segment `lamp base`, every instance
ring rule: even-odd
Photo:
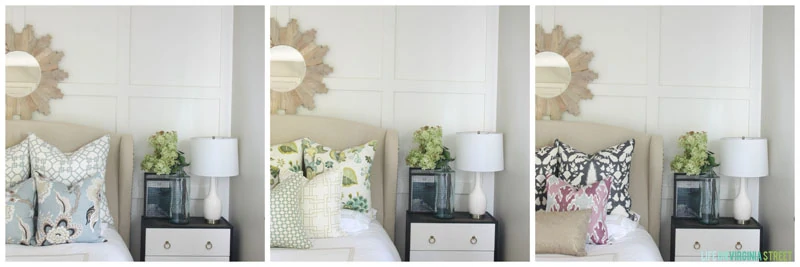
[[[214,225],[218,224],[220,220],[216,219],[218,220],[206,219],[206,224],[213,225]]]
[[[472,215],[472,219],[479,220],[481,219],[483,215],[473,214]]]
[[[486,198],[484,193],[481,187],[482,181],[481,177],[481,173],[477,172],[475,179],[475,184],[468,198],[469,202],[469,212],[472,216],[473,219],[480,219],[481,216],[485,214],[486,210]]]
[[[740,225],[744,225],[748,224],[750,220],[749,219],[747,220],[736,220],[736,223]]]
[[[208,224],[217,224],[221,216],[221,201],[218,196],[216,190],[217,185],[217,181],[215,177],[211,177],[209,182],[210,186],[209,192],[207,196],[204,200],[204,218]]]

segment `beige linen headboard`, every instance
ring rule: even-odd
[[[118,232],[129,248],[132,192],[133,162],[133,141],[131,135],[111,133],[101,129],[66,123],[23,120],[6,120],[6,148],[18,144],[27,137],[29,133],[34,133],[39,137],[65,152],[71,152],[106,134],[111,134],[110,146],[105,177],[106,192],[109,208]]]
[[[535,124],[536,130],[536,148],[552,145],[554,140],[558,139],[581,151],[588,153],[593,153],[602,149],[618,144],[631,138],[635,138],[635,144],[632,163],[629,191],[632,201],[632,210],[641,215],[640,224],[646,228],[657,244],[659,244],[661,205],[661,194],[663,163],[663,141],[660,135],[652,135],[623,128],[595,123],[537,120]]]
[[[392,129],[386,129],[351,121],[323,117],[290,115],[271,115],[270,120],[270,145],[285,143],[305,137],[314,141],[337,150],[364,144],[372,140],[377,140],[376,152],[370,174],[372,206],[378,210],[377,219],[383,226],[390,238],[394,241],[398,158],[398,133]]]

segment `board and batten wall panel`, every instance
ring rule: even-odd
[[[317,29],[317,44],[329,46],[330,50],[324,61],[335,69],[325,80],[329,93],[315,95],[316,108],[310,111],[304,108],[297,109],[299,114],[340,118],[397,130],[400,137],[395,242],[401,256],[405,246],[405,212],[408,207],[408,169],[404,160],[412,145],[411,137],[415,130],[425,125],[439,125],[443,126],[444,144],[455,151],[455,132],[480,130],[495,131],[497,91],[497,43],[498,7],[399,7],[357,6],[349,7],[271,6],[270,17],[275,17],[283,27],[291,18],[297,19],[301,30]],[[456,211],[467,211],[467,195],[472,187],[473,173],[456,172]],[[487,195],[489,212],[493,212],[494,174],[485,174],[483,188]]]
[[[587,121],[613,125],[664,136],[664,169],[662,190],[660,250],[666,260],[670,252],[670,219],[673,207],[673,174],[668,164],[680,150],[677,144],[678,137],[688,131],[708,131],[709,149],[718,152],[719,138],[731,136],[759,136],[761,124],[761,7],[641,7],[554,7],[536,6],[536,21],[549,33],[555,25],[562,25],[567,36],[578,34],[582,36],[582,49],[594,52],[595,56],[589,67],[599,74],[599,78],[588,86],[594,95],[594,99],[581,101],[581,116],[566,115],[564,120]],[[722,177],[720,216],[732,216],[732,201],[737,191],[738,183],[729,177]],[[753,203],[753,217],[758,219],[758,179],[749,179],[747,192]]]
[[[193,136],[230,135],[231,59],[233,12],[231,7],[81,7],[19,6],[6,8],[6,22],[12,24],[18,32],[26,24],[32,24],[37,35],[51,34],[52,38],[51,48],[65,53],[60,67],[69,73],[69,78],[59,84],[65,97],[49,101],[53,111],[48,117],[35,112],[34,120],[60,121],[101,128],[113,132],[132,134],[134,141],[134,171],[130,251],[138,261],[140,250],[140,218],[143,213],[143,173],[139,166],[145,154],[152,153],[146,139],[158,130],[177,130],[179,137],[179,149],[190,155],[189,141]],[[202,216],[202,203],[208,188],[205,177],[192,177],[191,194],[191,216]],[[218,192],[223,203],[223,216],[228,217],[228,178],[219,179]]]

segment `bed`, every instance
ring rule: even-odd
[[[87,244],[83,243],[58,245],[41,247],[14,245],[7,244],[5,248],[7,261],[133,261],[129,249],[132,191],[133,165],[133,141],[131,135],[110,133],[101,129],[66,123],[22,120],[6,120],[6,148],[19,143],[27,137],[28,133],[33,133],[57,147],[62,151],[73,151],[90,142],[106,134],[111,134],[111,139],[105,177],[106,194],[110,211],[116,225],[116,229],[104,227],[103,232],[107,242]]]
[[[636,144],[631,165],[631,173],[629,190],[632,201],[632,210],[641,215],[639,222],[641,228],[610,245],[587,245],[587,256],[579,257],[563,255],[541,254],[536,255],[536,261],[557,260],[576,261],[580,260],[597,261],[663,261],[657,245],[659,241],[661,208],[661,194],[663,163],[663,141],[660,135],[652,135],[623,128],[595,123],[536,120],[535,145],[537,149],[547,145],[552,145],[556,138],[584,152],[591,153],[622,142],[631,138],[635,139]]]
[[[305,137],[335,149],[342,149],[363,144],[371,140],[377,140],[376,153],[370,173],[372,203],[377,210],[376,219],[371,223],[368,230],[344,237],[323,239],[312,239],[312,249],[304,250],[270,248],[270,261],[308,261],[314,259],[326,261],[400,261],[399,253],[394,245],[397,176],[398,154],[398,136],[396,131],[350,121],[324,117],[291,115],[273,115],[270,119],[270,144],[279,144]]]

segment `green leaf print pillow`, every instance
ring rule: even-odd
[[[302,143],[303,158],[305,166],[305,174],[308,179],[312,179],[317,175],[331,169],[341,167],[343,175],[342,184],[342,196],[341,200],[343,208],[366,213],[371,207],[370,174],[376,148],[377,141],[373,140],[365,144],[338,151],[305,138]]]
[[[280,181],[280,174],[283,172],[293,172],[302,174],[302,165],[303,156],[301,148],[302,142],[305,138],[301,139],[298,139],[294,141],[282,144],[278,144],[270,147],[270,188],[274,188]]]

